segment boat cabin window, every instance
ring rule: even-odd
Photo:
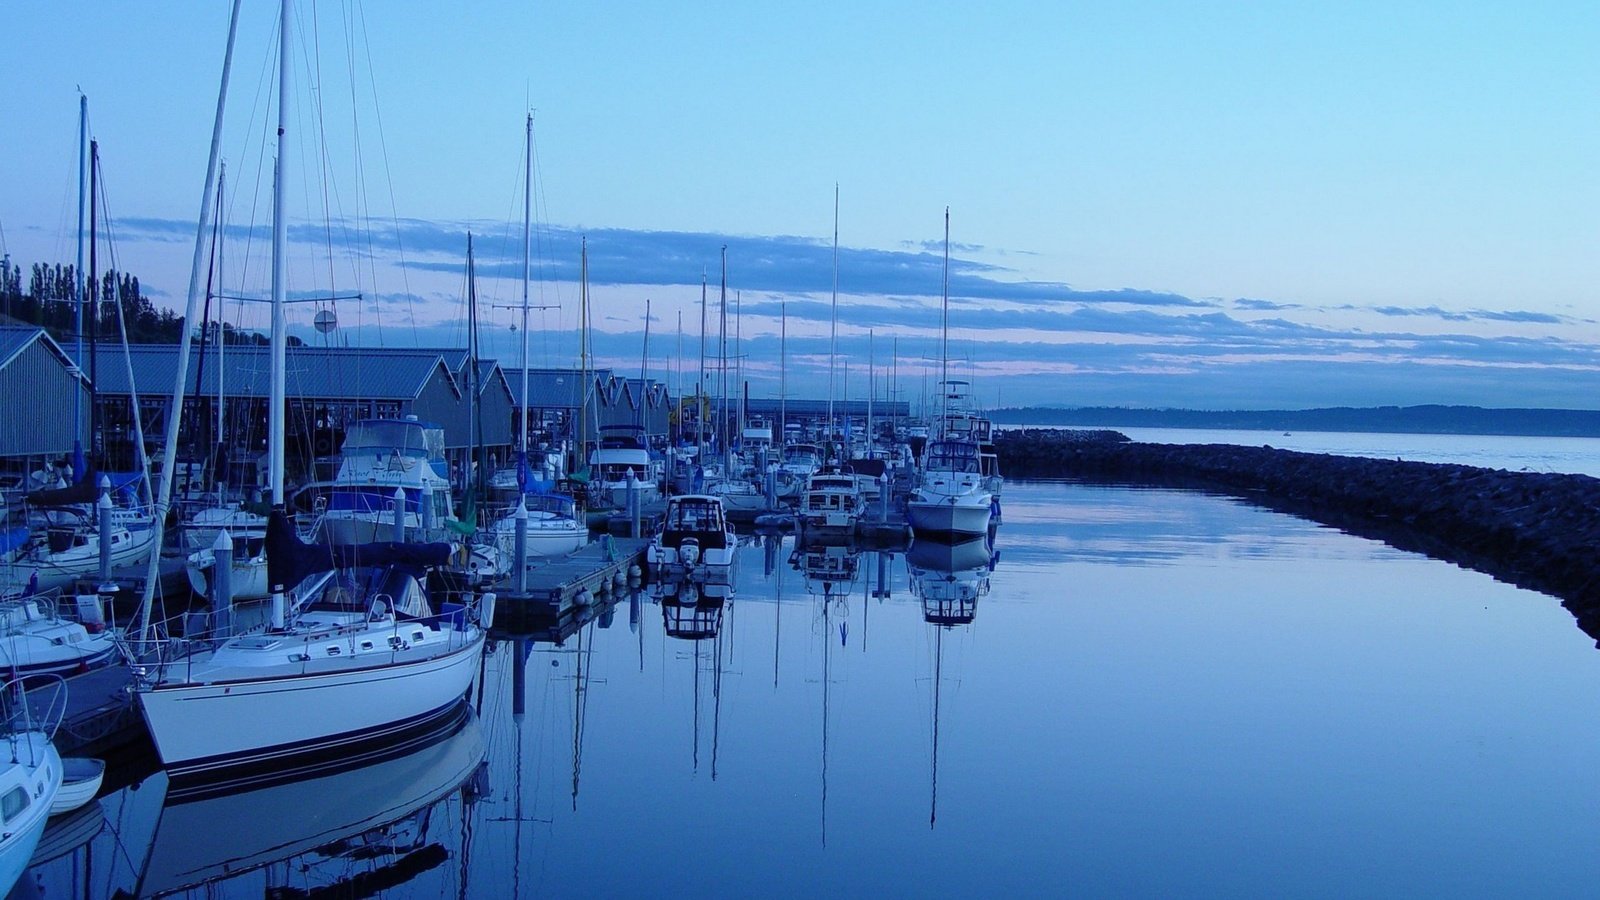
[[[15,786],[0,799],[0,816],[8,824],[29,807],[31,801],[27,792],[22,786]]]

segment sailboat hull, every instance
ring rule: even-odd
[[[325,757],[343,757],[404,741],[454,712],[476,676],[484,638],[480,631],[457,648],[422,660],[281,676],[202,683],[160,683],[138,692],[141,711],[166,769],[173,778],[201,780],[222,777],[234,782],[256,771],[269,773]]]

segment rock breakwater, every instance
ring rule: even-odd
[[[1354,457],[1232,445],[1175,445],[1132,442],[1119,435],[1052,429],[1020,429],[1001,432],[995,440],[1003,471],[1011,477],[1064,477],[1091,481],[1190,488],[1223,493],[1477,570],[1504,581],[1556,596],[1577,619],[1580,629],[1600,641],[1600,479],[1582,475],[1515,472],[1458,465]]]

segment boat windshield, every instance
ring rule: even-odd
[[[980,469],[977,446],[968,442],[939,441],[931,444],[928,453],[927,469],[933,470],[957,472],[978,473]]]
[[[698,502],[680,502],[671,504],[667,513],[666,528],[674,531],[693,532],[722,531],[721,512],[720,507],[712,503]]]
[[[431,460],[444,458],[444,435],[442,429],[426,427],[421,422],[409,421],[386,420],[360,422],[350,425],[341,448],[344,454],[349,455],[366,451],[398,451],[405,455],[424,456]]]

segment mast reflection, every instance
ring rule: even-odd
[[[939,747],[944,655],[943,644],[945,632],[960,626],[970,626],[975,620],[978,600],[989,592],[991,575],[999,556],[987,540],[982,538],[955,544],[915,541],[906,554],[912,592],[920,599],[924,622],[934,626],[934,656],[930,785],[930,829],[936,825],[939,763]]]

